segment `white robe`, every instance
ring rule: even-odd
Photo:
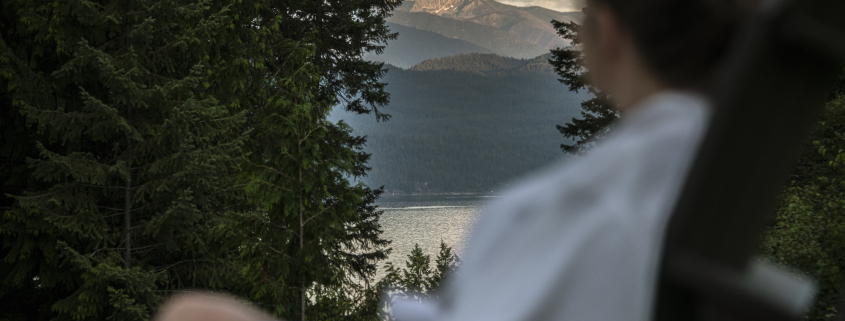
[[[672,209],[705,130],[709,115],[708,102],[701,97],[687,92],[667,91],[652,96],[627,112],[612,134],[584,157],[572,157],[519,184],[502,198],[489,204],[475,227],[464,252],[463,265],[453,277],[453,284],[442,291],[440,301],[421,303],[410,301],[393,300],[393,315],[400,321],[494,321],[533,320],[596,321],[650,321],[655,292],[657,272],[665,229]]]

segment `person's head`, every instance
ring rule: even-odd
[[[588,0],[585,20],[580,32],[585,56],[585,64],[590,71],[588,80],[596,87],[608,93],[623,109],[657,91],[666,88],[695,88],[704,84],[723,57],[736,28],[739,7],[736,0]]]

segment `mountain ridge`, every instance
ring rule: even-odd
[[[388,22],[412,28],[436,33],[446,37],[466,41],[495,53],[506,56],[518,58],[532,58],[549,51],[537,45],[528,42],[506,31],[493,27],[484,25],[469,21],[447,18],[424,12],[394,11],[393,15],[387,19]]]
[[[547,50],[568,45],[568,42],[558,36],[556,31],[551,24],[551,20],[566,21],[580,21],[582,15],[577,12],[560,12],[540,7],[519,7],[502,3],[492,0],[415,0],[407,4],[403,9],[412,12],[423,12],[458,20],[469,21],[503,30],[537,46]]]
[[[419,63],[428,59],[444,57],[464,53],[493,53],[488,49],[460,39],[451,38],[429,31],[414,28],[388,22],[387,25],[391,31],[399,34],[398,38],[390,41],[382,54],[377,55],[371,52],[364,54],[364,60],[382,62],[396,67],[407,69]]]
[[[529,59],[518,59],[494,54],[476,53],[461,53],[461,54],[425,60],[409,68],[409,70],[418,71],[432,71],[449,70],[463,72],[467,72],[480,75],[497,76],[511,75],[515,73],[524,73],[528,72],[554,75],[554,68],[547,62],[551,54],[545,54]]]

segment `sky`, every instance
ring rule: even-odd
[[[566,12],[575,11],[580,11],[583,6],[583,0],[496,0],[499,2],[519,6],[537,6],[546,8],[558,11]]]

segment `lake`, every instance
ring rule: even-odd
[[[413,196],[383,196],[377,203],[380,209],[384,212],[380,220],[384,231],[383,238],[394,241],[390,246],[394,249],[387,261],[391,261],[398,266],[404,267],[404,263],[415,244],[419,244],[424,253],[431,255],[431,266],[434,267],[434,261],[438,252],[441,239],[454,249],[460,257],[464,246],[481,209],[486,202],[492,200],[494,196],[443,196],[415,195]],[[380,263],[377,280],[384,276],[383,263]]]

